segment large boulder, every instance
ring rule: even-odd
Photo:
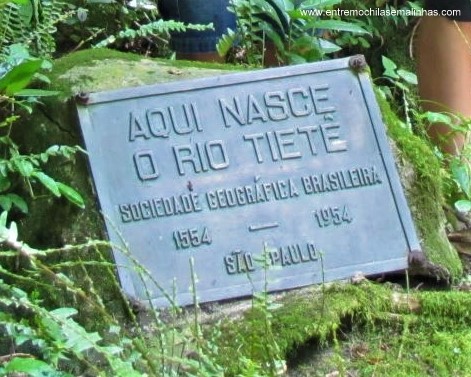
[[[92,50],[73,53],[57,61],[51,76],[52,88],[62,93],[56,98],[47,100],[43,105],[37,107],[31,117],[25,121],[17,137],[28,152],[35,153],[53,144],[82,145],[73,97],[83,92],[93,92],[223,74],[235,69],[231,66],[149,59],[134,55],[107,50]],[[396,160],[423,249],[425,258],[421,258],[421,254],[412,258],[412,265],[416,271],[429,274],[441,279],[452,280],[458,278],[462,272],[461,264],[456,252],[448,241],[444,229],[445,219],[442,209],[443,198],[441,186],[438,161],[426,143],[402,128],[395,115],[384,100],[379,98],[384,120],[396,151]],[[20,221],[20,237],[32,246],[40,248],[60,247],[71,244],[83,243],[90,239],[105,239],[104,223],[100,213],[90,176],[85,155],[79,155],[72,161],[56,161],[48,165],[49,175],[72,186],[84,196],[86,208],[80,209],[65,200],[46,195],[39,196],[30,203],[30,214]],[[23,132],[27,126],[28,132]]]
[[[37,153],[46,149],[52,145],[83,145],[75,104],[75,97],[83,92],[94,92],[217,75],[230,72],[234,67],[217,64],[207,64],[143,58],[141,56],[103,49],[76,52],[56,61],[54,66],[54,70],[49,76],[52,82],[50,89],[60,93],[57,97],[45,99],[43,104],[36,107],[32,116],[24,120],[15,137],[24,147],[23,153]],[[30,204],[30,214],[21,221],[21,237],[35,247],[59,247],[69,244],[82,243],[89,239],[101,239],[105,237],[103,223],[97,204],[97,198],[94,192],[85,155],[81,154],[69,161],[51,161],[47,168],[50,175],[59,181],[64,182],[78,190],[85,199],[85,209],[80,209],[63,199],[59,200],[51,195],[38,195]]]

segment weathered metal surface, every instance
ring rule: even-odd
[[[403,193],[368,76],[349,67],[349,59],[332,61],[107,92],[89,94],[86,102],[78,103],[80,121],[102,210],[106,216],[109,238],[116,246],[114,253],[123,287],[128,294],[144,300],[150,296],[156,305],[168,305],[168,299],[146,279],[150,290],[145,290],[131,260],[122,250],[127,245],[130,255],[147,269],[158,284],[180,304],[192,304],[190,261],[193,257],[198,300],[207,301],[247,295],[267,284],[271,291],[349,277],[358,272],[370,274],[407,268],[408,251],[420,249]],[[265,254],[266,267],[258,260]]]

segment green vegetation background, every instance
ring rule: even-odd
[[[238,29],[225,34],[217,48],[226,53],[231,64],[213,64],[175,61],[169,43],[170,32],[205,27],[184,25],[174,20],[162,20],[150,1],[139,7],[120,1],[0,1],[0,134],[0,205],[4,211],[0,218],[0,341],[0,375],[61,376],[79,375],[114,376],[272,376],[288,373],[294,376],[392,376],[468,376],[470,368],[469,293],[456,291],[456,287],[468,287],[458,255],[445,237],[443,206],[467,203],[470,181],[463,159],[454,162],[458,168],[448,172],[449,158],[437,152],[424,135],[427,121],[439,115],[422,112],[416,93],[413,61],[408,54],[416,19],[401,16],[382,19],[371,17],[334,19],[305,17],[301,9],[351,8],[418,9],[420,1],[252,0],[233,1],[231,7],[238,17]],[[397,146],[397,160],[405,171],[413,171],[413,179],[404,185],[434,278],[453,284],[444,291],[413,291],[407,281],[403,286],[362,281],[358,285],[332,284],[277,296],[257,292],[245,312],[235,317],[226,316],[225,308],[216,305],[216,313],[207,321],[208,306],[196,307],[192,309],[145,310],[122,294],[102,231],[103,225],[86,172],[86,163],[67,99],[84,89],[104,90],[124,85],[138,85],[206,75],[221,74],[234,69],[258,69],[268,61],[265,51],[274,47],[276,64],[295,64],[361,53],[366,54],[387,130]],[[148,274],[138,263],[135,268],[143,277]],[[160,59],[149,60],[142,69],[143,56]],[[45,128],[52,122],[55,133]],[[113,49],[87,49],[106,46]],[[300,355],[309,354],[306,362]]]

